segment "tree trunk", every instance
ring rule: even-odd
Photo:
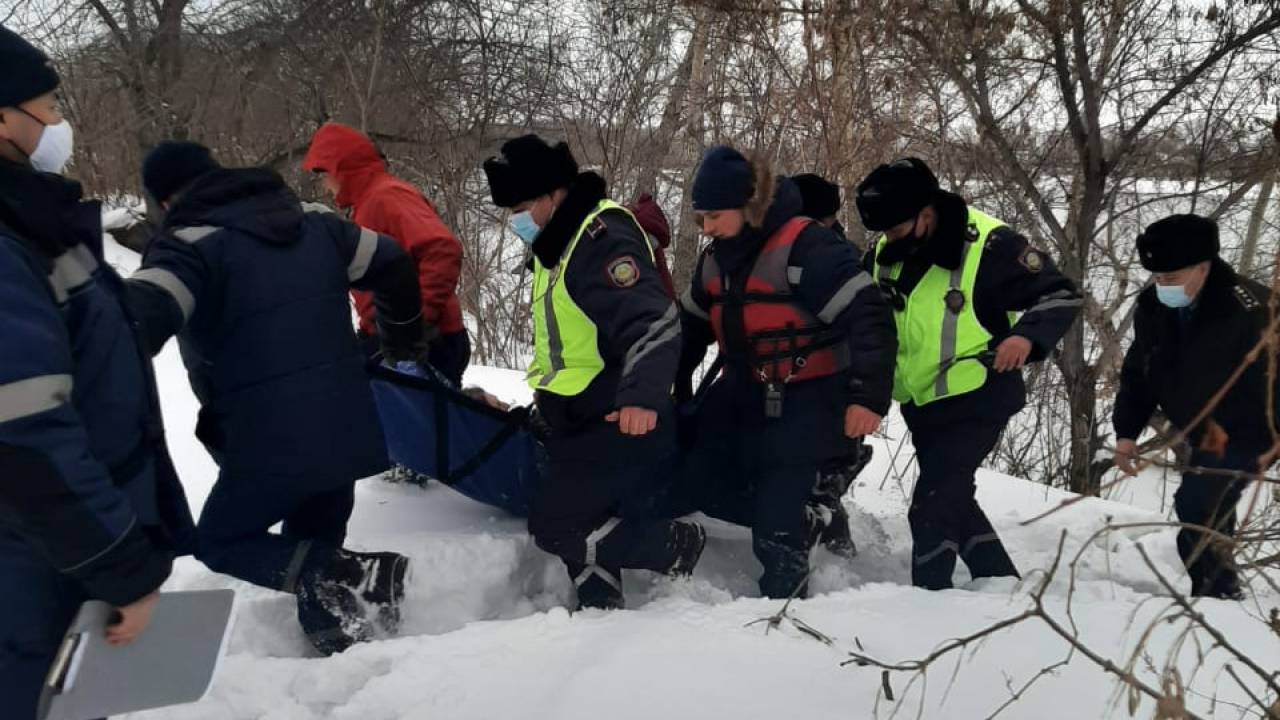
[[[1276,181],[1276,173],[1272,173],[1261,183],[1258,196],[1251,211],[1247,230],[1242,249],[1239,265],[1240,274],[1247,277],[1251,277],[1255,267],[1258,242],[1264,224]]]
[[[682,109],[686,114],[701,110],[692,106],[690,99],[690,90],[695,64],[699,69],[699,81],[705,64],[705,56],[709,27],[708,11],[704,8],[696,8],[693,13],[693,30],[683,58],[673,78],[665,103],[659,126],[647,146],[637,177],[637,192],[658,195],[658,174],[670,157],[682,115]]]
[[[690,42],[694,51],[690,61],[690,70],[687,94],[686,131],[693,157],[687,159],[682,185],[684,193],[674,235],[671,260],[674,285],[678,288],[685,287],[689,283],[697,258],[700,242],[700,233],[695,227],[690,194],[697,167],[706,143],[705,105],[708,92],[708,83],[706,62],[709,52],[709,30],[714,17],[714,11],[704,7],[694,9],[695,19],[695,35],[699,36],[702,42]]]

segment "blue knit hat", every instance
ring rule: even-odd
[[[4,69],[0,76],[0,107],[12,107],[39,97],[56,89],[60,83],[59,77],[46,54],[6,28],[0,25],[0,68]]]
[[[754,189],[753,171],[748,160],[735,149],[724,145],[711,148],[705,154],[699,167],[693,184],[692,198],[695,211],[711,211],[743,208],[748,204]]]

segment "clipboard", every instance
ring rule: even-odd
[[[217,590],[162,593],[147,628],[131,645],[120,647],[108,645],[104,631],[115,613],[115,607],[98,600],[83,603],[64,637],[42,690],[38,720],[86,720],[199,701],[210,687],[233,625],[234,590]]]

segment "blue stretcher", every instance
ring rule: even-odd
[[[545,457],[531,421],[530,408],[518,407],[504,412],[468,396],[434,373],[411,374],[382,365],[369,365],[371,382],[391,461],[436,480],[473,500],[493,506],[519,517],[528,517],[530,502],[545,466]]]

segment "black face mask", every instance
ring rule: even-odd
[[[877,260],[881,265],[891,265],[903,261],[925,246],[928,236],[917,234],[917,230],[921,224],[917,215],[910,234],[894,241],[888,242],[880,253]]]

